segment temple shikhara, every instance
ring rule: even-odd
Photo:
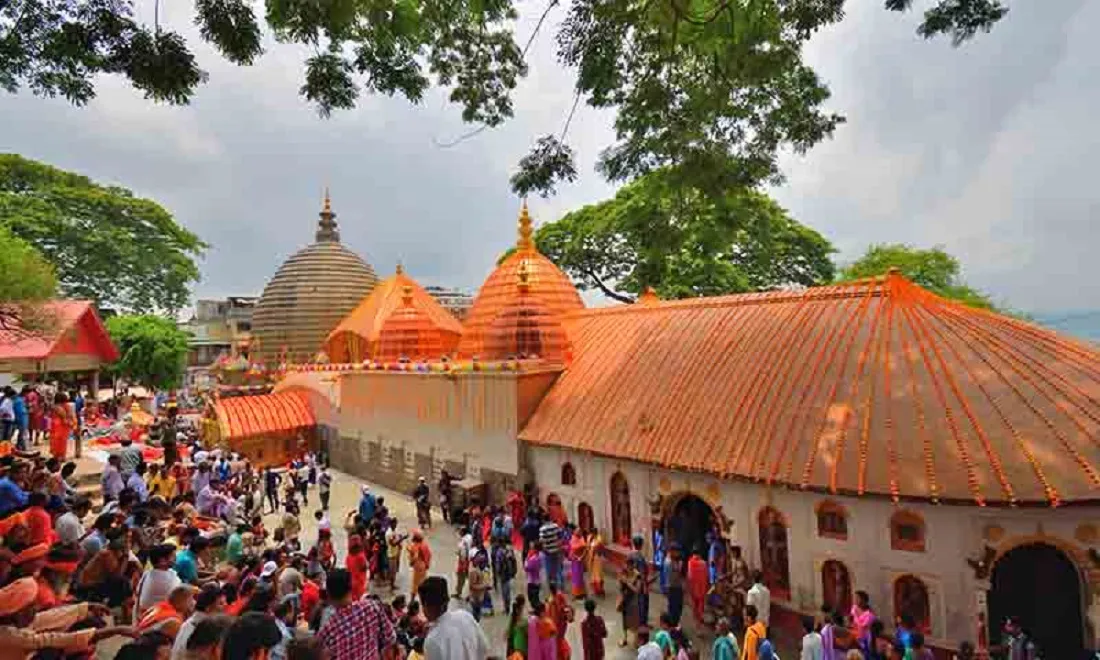
[[[490,499],[532,483],[542,497],[560,501],[572,519],[601,529],[614,554],[636,533],[651,542],[658,531],[692,549],[715,526],[764,574],[775,602],[790,612],[815,613],[825,604],[845,613],[856,589],[866,590],[883,621],[908,614],[935,647],[951,649],[962,639],[990,646],[1008,615],[1020,615],[1051,658],[1074,658],[1100,631],[1100,351],[1029,323],[942,299],[898,275],[812,289],[666,301],[648,292],[634,304],[587,309],[567,276],[537,250],[526,205],[521,210],[516,250],[489,274],[463,321],[456,319],[399,266],[379,282],[372,267],[342,245],[327,195],[315,241],[280,266],[256,307],[252,356],[278,375],[269,393],[220,398],[209,413],[213,435],[262,463],[282,460],[303,443],[318,444],[338,469],[407,492],[421,475],[435,483],[441,470],[488,486]]]

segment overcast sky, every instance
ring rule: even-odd
[[[359,108],[323,121],[299,95],[303,52],[274,44],[256,66],[239,69],[192,39],[210,79],[188,108],[154,107],[115,78],[102,80],[98,99],[84,109],[28,95],[0,95],[0,148],[126,187],[162,203],[183,223],[213,246],[201,265],[200,297],[257,294],[282,260],[312,239],[323,187],[328,184],[344,241],[386,276],[400,259],[420,281],[476,289],[500,252],[514,241],[518,202],[509,191],[508,176],[535,136],[559,130],[571,103],[572,76],[554,63],[552,32],[546,29],[531,52],[531,73],[516,93],[516,117],[505,126],[447,149],[437,146],[468,129],[440,94],[415,107],[400,99],[364,98]],[[1080,0],[1010,1],[1011,13],[995,30],[956,50],[946,42],[923,42],[913,35],[918,16],[885,12],[880,1],[849,2],[846,21],[812,41],[808,57],[834,90],[831,104],[849,117],[832,140],[786,163],[787,184],[773,192],[798,220],[819,230],[840,249],[839,260],[851,260],[872,242],[909,242],[923,246],[941,245],[962,260],[968,281],[1017,309],[1036,311],[1100,308],[1097,248],[1100,244],[1100,174],[1094,164],[1100,138],[1096,125],[1100,105],[1100,49],[1090,28],[1100,25],[1100,4]],[[569,139],[578,150],[581,179],[551,200],[532,199],[531,210],[537,222],[553,220],[569,209],[607,197],[614,191],[592,170],[595,156],[610,140],[610,116],[580,107]],[[162,3],[162,19],[192,36],[190,3]],[[532,3],[517,30],[524,39],[538,17]]]

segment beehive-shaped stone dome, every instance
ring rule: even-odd
[[[527,295],[541,307],[555,317],[569,312],[584,309],[584,304],[571,280],[549,259],[538,251],[532,238],[532,222],[525,202],[519,218],[519,237],[515,251],[494,270],[482,285],[465,320],[463,335],[459,345],[459,354],[464,357],[481,356],[486,351],[485,340],[490,327],[503,309],[514,305],[521,294],[517,283],[522,269],[529,286]]]
[[[375,287],[378,279],[372,267],[354,253],[341,244],[327,191],[314,243],[298,251],[283,263],[266,286],[253,314],[253,336],[259,340],[258,352],[268,361],[284,353],[286,361],[299,363],[310,361],[321,348],[330,331]]]

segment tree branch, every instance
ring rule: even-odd
[[[606,296],[620,302],[627,304],[631,304],[636,301],[627,295],[616,292],[606,285],[601,278],[596,275],[591,269],[582,269],[582,274],[592,280],[598,289]]]

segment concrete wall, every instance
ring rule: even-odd
[[[878,615],[887,622],[893,622],[893,580],[905,574],[917,575],[928,587],[931,607],[932,644],[951,649],[961,640],[976,640],[978,611],[983,611],[988,580],[978,579],[966,560],[979,558],[985,546],[994,547],[999,554],[1025,542],[1044,541],[1063,549],[1078,566],[1084,587],[1082,597],[1088,639],[1095,639],[1100,625],[1100,600],[1097,596],[1100,575],[1087,553],[1096,543],[1097,507],[1046,509],[1011,509],[907,503],[897,505],[884,499],[831,496],[668,470],[640,463],[595,457],[559,449],[528,445],[529,463],[543,498],[552,491],[560,496],[572,520],[576,520],[578,503],[585,502],[592,506],[597,526],[610,537],[609,481],[616,470],[622,471],[630,484],[631,512],[637,532],[650,539],[650,508],[647,499],[659,493],[669,495],[689,491],[717,506],[733,521],[732,544],[741,546],[750,566],[760,566],[760,549],[757,517],[761,508],[771,505],[787,517],[791,599],[780,604],[800,612],[815,613],[823,601],[821,566],[828,559],[838,559],[848,567],[854,589],[867,590]],[[926,551],[912,552],[891,549],[889,521],[899,507],[920,514],[926,527]],[[842,541],[818,536],[816,506],[826,498],[840,504],[848,511],[848,539]],[[577,472],[577,486],[561,486],[561,465],[569,460]]]
[[[341,375],[337,421],[338,435],[330,444],[333,465],[368,480],[402,491],[412,490],[418,476],[424,476],[434,483],[442,468],[455,475],[485,481],[500,498],[506,490],[518,487],[521,463],[517,435],[521,421],[526,419],[555,379],[557,373],[454,373],[354,372]]]

